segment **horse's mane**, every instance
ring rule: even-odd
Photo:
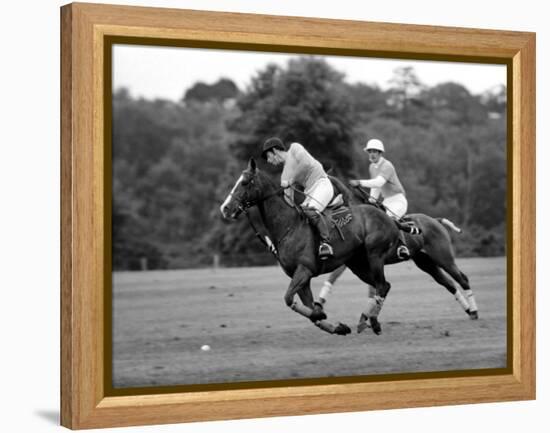
[[[344,202],[346,205],[353,204],[364,203],[366,202],[365,197],[361,196],[359,191],[349,188],[344,182],[337,178],[333,176],[329,175],[329,178],[331,181],[335,190],[335,195],[342,194]]]
[[[258,168],[257,168],[255,172],[260,178],[261,180],[266,182],[270,187],[277,188],[277,183],[269,173],[265,171]]]

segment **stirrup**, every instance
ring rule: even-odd
[[[320,244],[319,251],[319,256],[321,260],[325,260],[334,255],[333,250],[331,245],[325,242],[324,242]]]
[[[403,245],[400,245],[397,249],[397,257],[402,260],[406,260],[410,259],[410,252],[407,246]]]
[[[407,228],[407,230],[403,230],[412,235],[418,235],[422,233],[419,227],[411,220],[402,220],[402,224]]]
[[[409,229],[410,229],[410,234],[414,235],[418,235],[421,234],[421,230],[416,226],[415,225],[411,225]]]

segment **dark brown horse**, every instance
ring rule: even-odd
[[[462,231],[446,218],[435,218],[419,213],[406,215],[407,220],[412,221],[421,231],[419,235],[404,234],[406,242],[411,254],[411,258],[418,267],[430,275],[437,282],[446,288],[456,299],[470,318],[474,320],[478,318],[478,310],[474,295],[469,284],[467,276],[460,270],[456,264],[451,238],[447,229],[458,232]],[[345,197],[347,202],[352,205],[368,202],[369,196],[360,188],[349,188],[337,179],[331,177],[335,189]],[[345,269],[344,265],[331,273],[328,280],[332,285]],[[392,264],[400,261],[394,256],[389,256],[385,263]],[[457,282],[464,292],[465,297],[455,286],[451,278]],[[318,313],[320,307],[317,307],[314,315]]]
[[[314,303],[310,282],[313,277],[330,272],[345,264],[364,282],[374,287],[376,292],[376,297],[367,299],[367,306],[363,313],[370,321],[373,326],[379,326],[377,317],[390,288],[384,273],[384,264],[396,255],[399,231],[395,223],[382,211],[373,206],[361,204],[351,207],[352,220],[340,229],[343,238],[337,235],[330,237],[335,255],[324,262],[319,259],[317,253],[319,239],[304,216],[293,206],[285,201],[283,191],[264,173],[257,168],[255,161],[251,159],[246,170],[241,175],[220,209],[225,218],[236,218],[249,207],[257,206],[266,229],[278,253],[278,257],[281,267],[292,280],[284,296],[285,304],[295,311],[311,319]],[[335,326],[328,322],[322,312],[312,320],[320,328],[330,333],[344,335],[350,332],[349,326],[340,323]],[[303,305],[294,301],[297,294]]]

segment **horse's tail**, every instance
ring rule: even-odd
[[[455,225],[453,222],[446,218],[436,218],[442,225],[458,233],[462,233],[462,229]]]

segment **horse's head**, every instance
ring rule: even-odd
[[[233,188],[225,200],[219,208],[224,218],[229,218],[234,219],[238,217],[240,213],[248,208],[257,204],[263,199],[262,183],[259,177],[259,170],[257,169],[255,160],[252,157],[249,161],[247,169],[243,171],[241,175],[236,182]]]

